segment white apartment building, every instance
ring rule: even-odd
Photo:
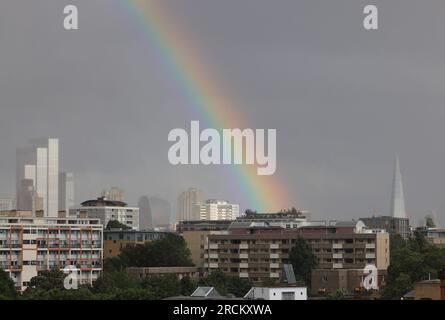
[[[206,203],[200,204],[195,204],[193,207],[193,215],[196,219],[201,220],[234,220],[239,217],[239,204],[232,204],[226,201],[222,200],[211,199],[206,201]]]
[[[76,266],[79,284],[92,284],[99,276],[102,270],[103,252],[103,228],[98,219],[80,218],[70,218],[19,216],[0,216],[0,268],[8,272],[18,291],[26,290],[30,280],[41,272],[53,269],[62,269],[68,266]]]
[[[82,203],[80,208],[74,208],[69,210],[69,216],[79,216],[99,219],[101,223],[105,228],[110,220],[115,220],[135,230],[139,230],[139,207],[128,207],[126,202],[109,200],[103,197],[101,197],[96,200],[89,200]]]

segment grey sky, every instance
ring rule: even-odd
[[[394,154],[399,153],[404,181],[407,211],[415,222],[429,210],[436,210],[441,218],[445,209],[445,149],[442,142],[445,135],[445,84],[445,43],[443,39],[445,2],[439,1],[394,0],[390,1],[322,0],[161,0],[179,19],[175,22],[199,44],[199,50],[241,107],[252,127],[278,129],[278,176],[296,200],[290,204],[310,210],[315,218],[354,218],[371,214],[374,209],[383,214],[388,214]],[[183,189],[193,185],[203,189],[206,197],[242,201],[224,179],[223,171],[215,167],[173,167],[167,162],[168,132],[175,127],[188,128],[191,119],[184,110],[186,104],[174,84],[164,74],[155,55],[136,25],[114,0],[2,0],[0,7],[0,195],[12,195],[14,190],[15,148],[26,144],[29,137],[51,136],[60,137],[62,168],[75,172],[78,202],[96,196],[103,188],[115,185],[125,189],[128,200],[134,204],[140,195],[160,196],[175,204],[176,195]],[[77,4],[80,12],[80,30],[73,32],[62,30],[63,8],[67,4]],[[375,3],[379,9],[379,31],[365,31],[362,26],[363,6]]]

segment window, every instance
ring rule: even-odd
[[[283,292],[282,295],[282,300],[295,300],[295,292]],[[274,294],[275,296],[275,293]]]

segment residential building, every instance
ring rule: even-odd
[[[368,230],[361,221],[344,222],[330,221],[328,222],[320,222],[294,229],[285,229],[278,227],[268,227],[258,226],[234,229],[224,234],[208,234],[208,244],[204,246],[204,265],[210,272],[214,270],[221,270],[229,275],[245,278],[249,278],[256,283],[271,279],[280,279],[282,265],[288,263],[289,253],[298,238],[304,238],[311,247],[318,260],[320,269],[362,269],[370,263],[378,269],[386,270],[389,264],[389,234],[381,230]]]
[[[108,258],[117,257],[120,253],[123,248],[128,245],[132,245],[141,244],[161,239],[163,237],[168,233],[164,232],[150,231],[123,230],[115,230],[104,230],[104,258]]]
[[[424,235],[425,239],[431,243],[439,247],[444,248],[445,248],[445,229],[443,228],[435,228],[421,227],[416,229],[419,232]]]
[[[101,223],[105,228],[110,220],[115,220],[137,231],[139,227],[139,208],[135,207],[128,207],[126,202],[109,200],[100,196],[97,200],[89,200],[82,203],[80,208],[74,208],[69,210],[70,216],[86,215],[91,218],[99,218]]]
[[[0,216],[0,268],[6,271],[10,276],[18,290],[22,291],[26,289],[30,280],[41,272],[56,269],[61,269],[74,265],[77,269],[79,284],[92,284],[98,277],[102,269],[103,254],[102,245],[103,228],[97,219],[46,217],[39,217],[31,216],[31,211],[27,213],[18,211],[12,216]]]
[[[187,244],[187,246],[191,253],[191,257],[193,262],[196,266],[203,267],[206,260],[204,258],[204,248],[208,243],[207,235],[214,234],[218,234],[227,231],[233,221],[226,220],[214,221],[197,220],[195,221],[183,221],[176,225],[176,229],[179,234],[183,237]]]
[[[125,269],[130,278],[137,280],[141,280],[148,276],[155,275],[167,275],[172,274],[177,275],[180,280],[184,277],[189,277],[195,279],[199,279],[202,273],[201,269],[197,267],[131,267]]]
[[[194,209],[194,204],[200,204],[203,202],[202,195],[202,191],[196,188],[189,188],[188,190],[181,193],[178,198],[177,209],[177,222],[189,220],[198,220],[201,218]]]
[[[361,222],[362,220],[368,228],[377,229],[383,229],[391,235],[397,234],[403,237],[401,238],[407,239],[411,234],[409,222],[409,218],[402,218],[390,216],[372,216],[374,217],[360,218]]]
[[[366,291],[364,284],[365,278],[370,273],[366,273],[362,267],[357,269],[314,269],[311,273],[311,293],[313,296],[320,295],[324,295],[338,291],[336,290],[341,290],[346,294],[350,295],[353,294],[357,295]],[[375,290],[380,292],[386,284],[387,278],[387,269],[376,269],[377,274],[376,281],[376,288]]]
[[[207,201],[204,203],[198,203],[193,205],[193,211],[192,216],[197,218],[201,220],[234,220],[239,217],[239,204],[232,204],[224,200],[220,200],[212,199]]]
[[[58,194],[59,188],[58,184],[59,174],[59,143],[58,139],[49,138],[47,139],[37,139],[31,140],[29,146],[17,150],[17,160],[16,164],[17,168],[16,174],[17,198],[18,210],[25,209],[21,207],[23,194],[22,195],[22,180],[31,180],[37,195],[43,199],[43,209],[47,217],[57,217],[58,213]]]
[[[75,206],[75,202],[74,179],[74,174],[69,172],[60,172],[59,175],[59,211],[69,212],[69,210]]]

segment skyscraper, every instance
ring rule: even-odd
[[[64,210],[62,211],[68,212],[70,208],[74,207],[75,203],[74,196],[75,198],[74,187],[74,177],[73,173],[65,172],[61,172],[59,175],[59,210]]]
[[[152,228],[153,226],[153,222],[152,215],[149,198],[147,196],[143,196],[141,197],[140,197],[138,202],[139,212],[139,226],[140,230],[148,230]]]
[[[21,193],[23,190],[22,180],[31,180],[34,186],[34,190],[38,197],[43,198],[43,209],[46,216],[57,216],[58,212],[59,166],[59,143],[58,139],[49,138],[47,139],[37,139],[31,140],[28,147],[17,149],[17,170],[16,175],[17,197],[18,205],[22,204],[21,198],[28,196]],[[19,206],[18,210],[23,210]]]
[[[150,211],[151,209],[153,227],[160,228],[169,228],[171,221],[171,204],[166,200],[156,197],[149,197]]]
[[[202,191],[196,188],[189,188],[188,190],[181,193],[178,198],[177,215],[177,222],[181,221],[192,220],[198,220],[200,219],[199,215],[194,215],[194,205],[203,203],[202,196]]]
[[[393,185],[392,193],[391,206],[391,216],[398,218],[406,218],[405,204],[403,188],[401,171],[400,170],[399,159],[397,155],[396,156],[394,168]]]

